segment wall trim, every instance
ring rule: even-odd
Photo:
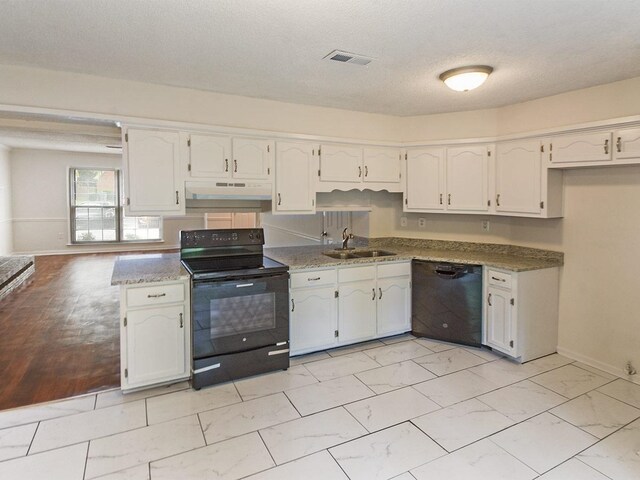
[[[25,223],[46,222],[67,222],[69,218],[63,217],[51,217],[49,218],[14,218],[11,220],[15,223]]]
[[[146,248],[140,246],[136,247],[128,246],[122,246],[122,248],[108,249],[110,250],[92,248],[87,245],[85,249],[83,245],[76,249],[67,250],[23,251],[24,252],[14,251],[11,255],[31,255],[35,256],[60,255],[83,254],[106,253],[141,252],[146,252],[158,250],[175,250],[180,248],[179,244],[171,245],[165,245],[149,247],[148,243]]]
[[[623,369],[594,359],[585,355],[558,346],[557,350],[559,354],[563,355],[571,359],[585,364],[598,369],[615,376],[629,381],[633,383],[640,384],[640,374],[636,374],[635,376],[630,376],[625,373]]]

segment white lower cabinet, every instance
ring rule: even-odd
[[[349,266],[319,270],[304,270],[291,273],[290,346],[292,356],[405,332],[411,329],[411,261],[393,263],[368,264],[363,266]]]
[[[483,284],[485,289],[483,343],[521,362],[525,362],[557,351],[558,329],[558,295],[559,271],[558,267],[522,272],[513,272],[485,267]]]
[[[126,391],[174,381],[189,377],[190,369],[189,354],[190,332],[189,289],[187,281],[161,282],[150,284],[124,285],[121,290],[121,389]]]

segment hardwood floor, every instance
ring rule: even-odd
[[[36,257],[34,276],[0,302],[0,369],[1,375],[0,410],[58,399],[120,386],[119,363],[119,288],[110,285],[113,263],[120,253],[111,254],[56,255]]]

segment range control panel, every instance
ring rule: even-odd
[[[255,228],[249,228],[247,229],[225,229],[197,230],[181,231],[181,248],[202,248],[230,246],[264,245],[264,236],[263,229]]]

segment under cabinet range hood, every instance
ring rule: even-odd
[[[232,181],[200,182],[186,182],[185,189],[186,206],[188,210],[225,211],[252,211],[257,212],[269,210],[272,196],[272,184],[265,182],[230,180]]]

